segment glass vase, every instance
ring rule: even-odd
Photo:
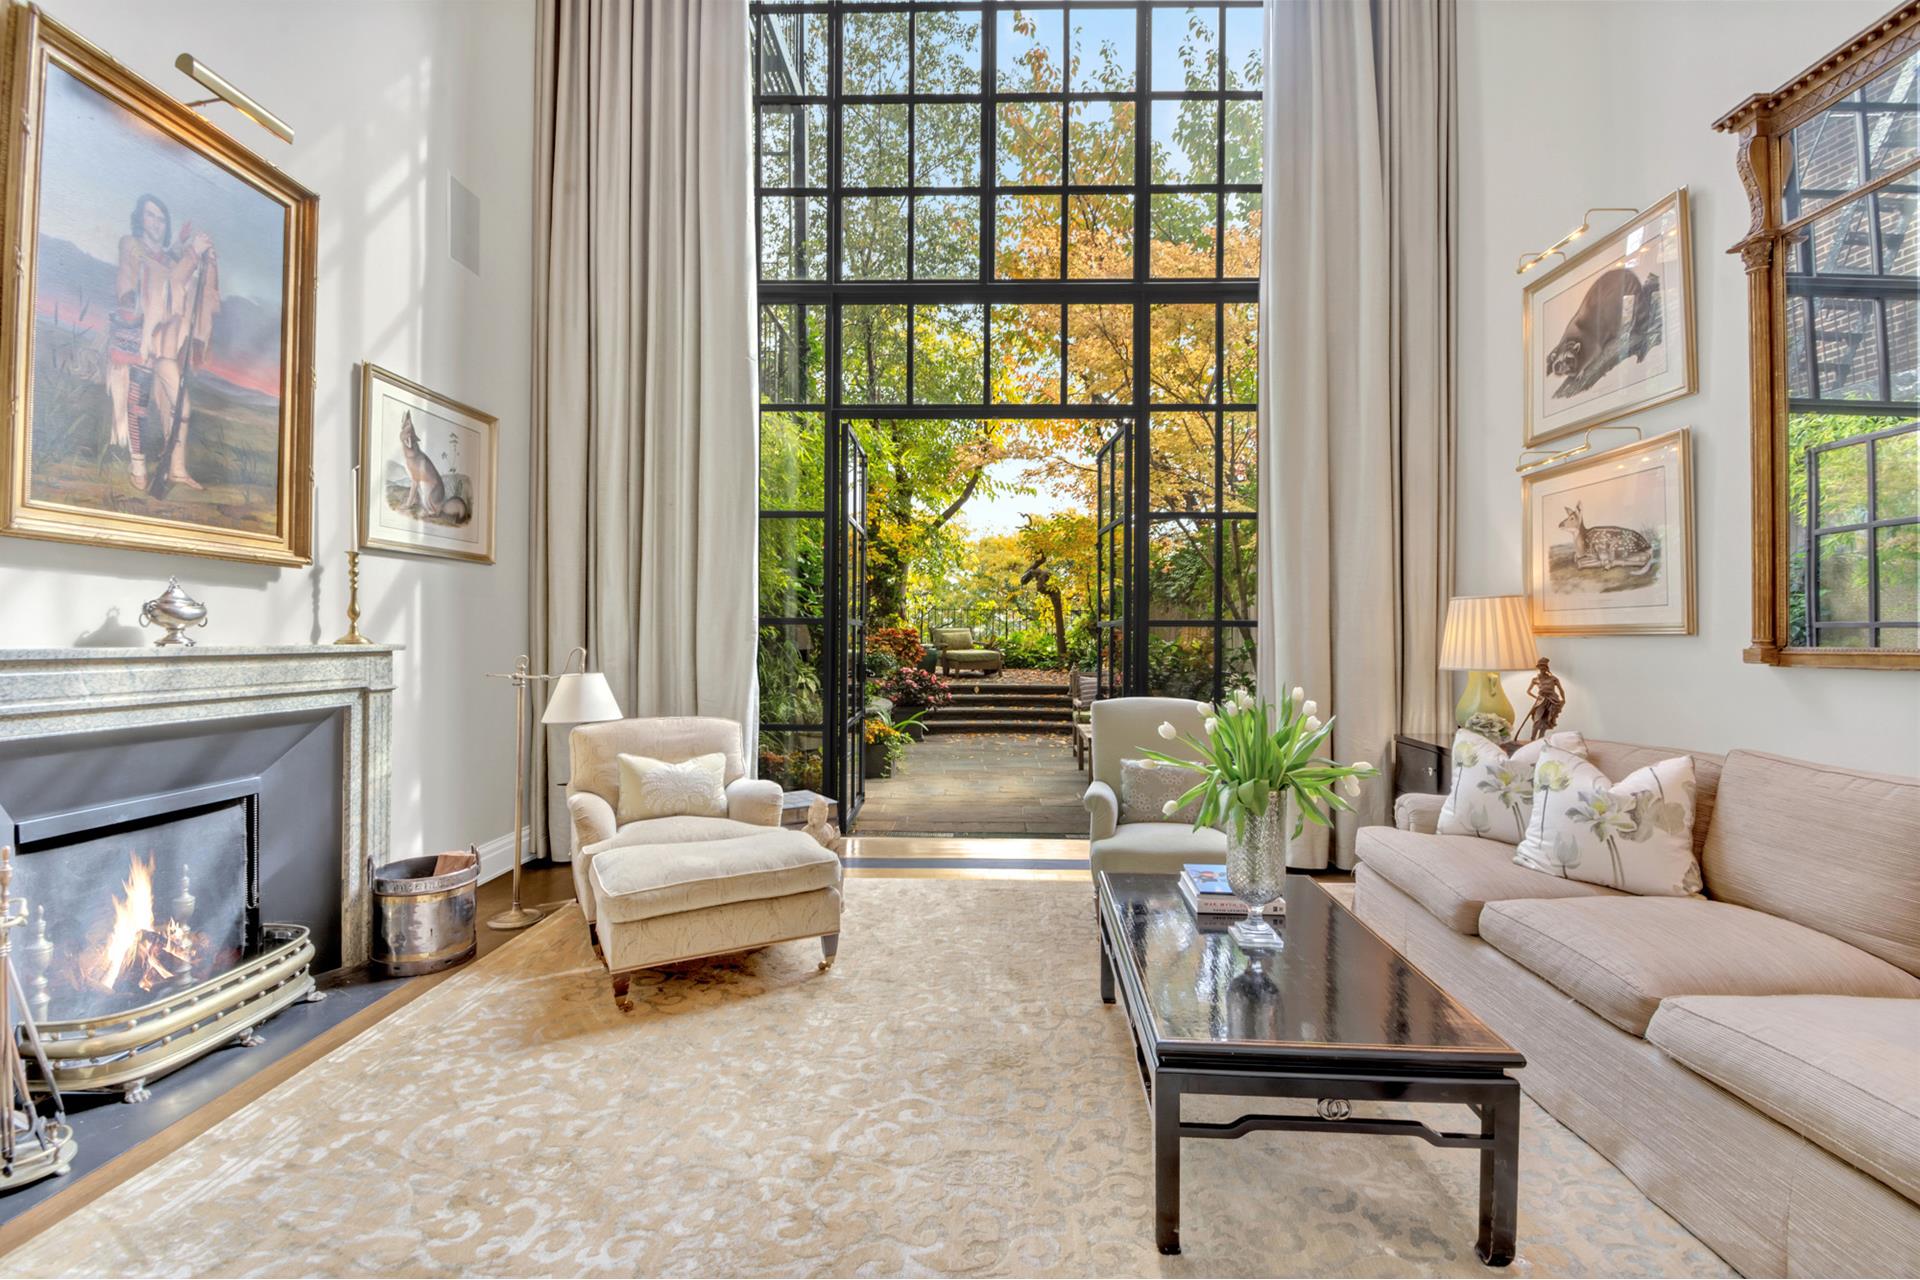
[[[1290,791],[1270,791],[1264,814],[1241,813],[1237,823],[1229,823],[1226,874],[1232,892],[1249,907],[1246,919],[1235,923],[1228,932],[1243,950],[1250,953],[1279,950],[1284,940],[1267,920],[1263,910],[1271,902],[1282,900],[1288,842],[1292,824],[1292,805]]]

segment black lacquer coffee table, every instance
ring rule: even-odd
[[[1179,1252],[1180,1139],[1233,1139],[1260,1130],[1414,1136],[1434,1145],[1480,1151],[1479,1258],[1494,1266],[1510,1264],[1515,1248],[1520,1093],[1508,1070],[1525,1066],[1522,1056],[1361,922],[1309,876],[1287,876],[1283,949],[1251,961],[1220,925],[1198,921],[1182,900],[1172,875],[1101,872],[1097,877],[1101,996],[1111,1004],[1118,993],[1129,1023],[1153,1121],[1156,1239],[1163,1255]],[[1180,1099],[1187,1094],[1314,1099],[1317,1114],[1249,1114],[1227,1124],[1182,1120]],[[1480,1118],[1479,1133],[1442,1132],[1419,1120],[1354,1117],[1352,1100],[1468,1105]]]

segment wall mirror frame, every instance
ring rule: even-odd
[[[1920,385],[1920,318],[1920,148],[1920,0],[1909,0],[1773,92],[1752,95],[1714,124],[1738,139],[1737,168],[1750,204],[1751,227],[1728,252],[1740,255],[1748,277],[1752,440],[1752,640],[1744,659],[1770,665],[1920,670]]]

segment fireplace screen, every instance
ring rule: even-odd
[[[160,1000],[240,963],[250,943],[255,865],[248,797],[28,845],[17,860],[15,886],[35,921],[30,935],[39,938],[38,918],[44,911],[45,937],[52,948],[31,983],[36,1015],[57,1020],[110,1016]]]

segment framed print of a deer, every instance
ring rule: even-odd
[[[1649,440],[1640,441],[1524,478],[1526,592],[1533,631],[1543,635],[1692,634],[1696,632],[1693,509],[1689,430],[1684,427]]]

